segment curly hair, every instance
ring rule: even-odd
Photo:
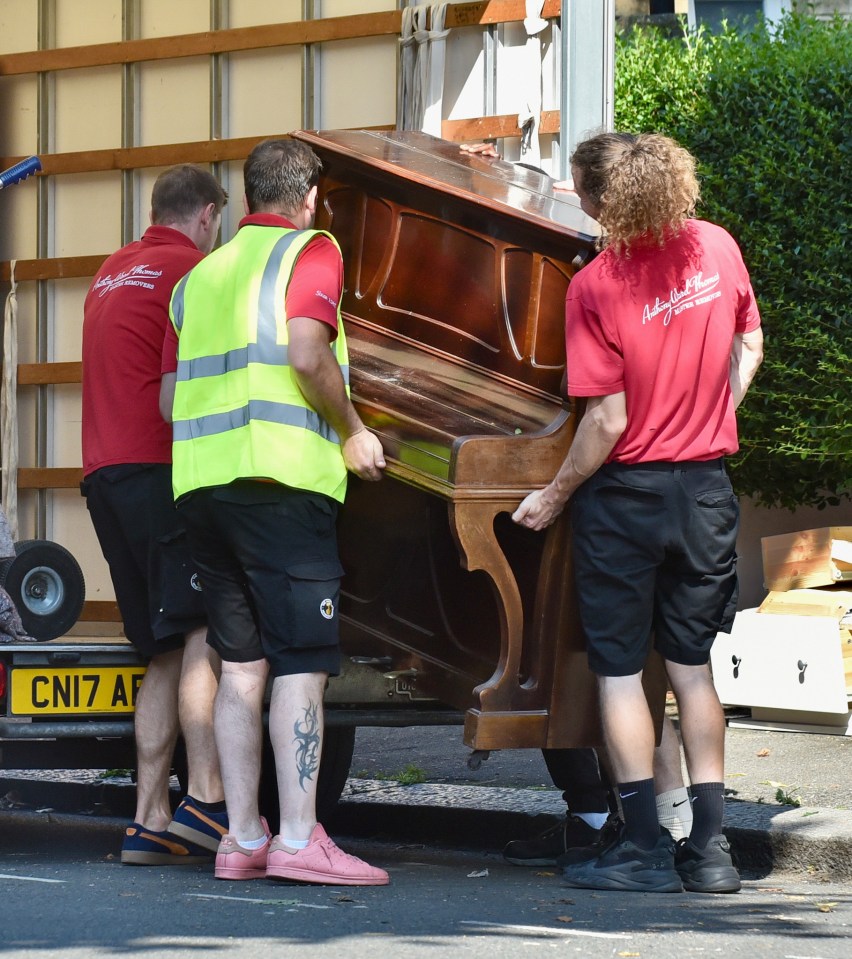
[[[693,213],[700,195],[695,158],[671,138],[658,134],[601,133],[581,142],[571,156],[571,166],[580,173],[582,188],[599,210],[597,218],[605,233],[603,243],[619,255],[629,256],[631,247],[651,243],[662,247],[666,239],[678,233],[682,225]]]

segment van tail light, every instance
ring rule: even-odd
[[[0,662],[0,699],[5,698],[7,687],[7,669],[4,663]]]

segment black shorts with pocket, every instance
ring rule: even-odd
[[[325,496],[265,481],[241,480],[226,486],[198,490],[180,499],[178,509],[186,521],[192,554],[201,576],[209,619],[208,642],[226,662],[250,662],[266,658],[273,676],[322,672],[337,676],[340,670],[338,615],[341,569],[336,536],[337,502]]]
[[[706,665],[716,633],[730,630],[737,604],[736,543],[740,510],[722,459],[700,462],[628,464],[606,463],[576,491],[572,501],[573,550],[580,617],[587,642],[590,670],[601,676],[630,676],[643,669],[652,643],[665,659],[684,665]]]
[[[86,476],[81,487],[104,556],[108,564],[126,635],[143,656],[150,657],[182,647],[185,633],[205,625],[206,617],[199,578],[190,556],[184,524],[174,505],[171,466],[167,464],[128,464],[104,467]]]

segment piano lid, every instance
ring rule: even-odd
[[[459,145],[424,133],[412,131],[327,130],[323,131],[295,131],[292,135],[312,146],[327,164],[329,154],[361,168],[361,172],[407,182],[413,186],[424,186],[438,194],[485,209],[490,213],[500,212],[550,233],[566,233],[589,248],[600,234],[599,225],[582,211],[576,194],[552,190],[553,179],[546,174],[497,159],[487,159],[461,151]]]

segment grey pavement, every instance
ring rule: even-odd
[[[565,812],[560,794],[553,788],[539,750],[508,750],[494,753],[475,770],[466,766],[470,752],[461,742],[460,731],[450,726],[427,730],[359,730],[351,777],[340,808],[343,826],[374,821],[378,830],[390,831],[396,818],[399,830],[410,835],[427,829],[435,839],[451,840],[458,832],[467,832],[473,842],[498,849],[510,839],[533,835]],[[726,739],[726,831],[740,867],[762,877],[779,871],[797,871],[836,881],[852,881],[852,737],[730,727]],[[424,783],[405,786],[384,777],[409,778],[418,770],[423,773]],[[732,721],[744,714],[729,710]]]
[[[329,828],[340,835],[387,838],[409,845],[449,844],[498,852],[508,840],[534,835],[565,813],[560,794],[551,784],[539,751],[507,750],[492,754],[476,768],[469,767],[470,750],[462,744],[460,727],[447,727],[359,730],[349,780]],[[849,737],[733,728],[728,732],[726,768],[727,803],[725,829],[740,868],[755,877],[792,872],[836,882],[852,882],[852,741]],[[126,818],[132,815],[133,787],[128,778],[107,780],[91,771],[33,773],[5,770],[0,778],[0,809],[41,809],[44,816],[84,812],[96,827],[115,830],[117,844]]]

